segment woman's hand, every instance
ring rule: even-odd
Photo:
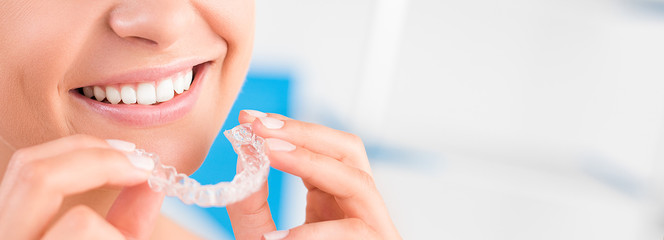
[[[152,232],[155,220],[158,215],[163,195],[150,190],[146,183],[152,163],[149,159],[128,155],[133,148],[133,144],[115,140],[105,141],[91,136],[75,135],[34,146],[17,150],[11,158],[0,186],[0,239],[147,239]],[[70,208],[57,219],[64,197],[98,188],[103,186],[117,186],[126,187],[120,194],[105,218],[87,206],[81,205]]]
[[[241,123],[252,123],[254,133],[266,139],[269,150],[269,157],[273,167],[301,178],[308,190],[307,198],[306,219],[304,224],[290,230],[274,232],[275,228],[267,204],[267,186],[261,191],[245,201],[228,207],[235,234],[238,239],[258,239],[262,234],[264,239],[401,239],[393,224],[382,199],[374,184],[369,164],[362,141],[354,135],[315,124],[298,121],[276,114],[269,114],[253,111],[242,111],[239,117]]]

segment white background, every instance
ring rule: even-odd
[[[447,0],[299,0],[257,0],[257,29],[253,70],[267,69],[292,72],[295,84],[293,99],[294,117],[357,133],[378,150],[370,151],[376,178],[396,224],[405,239],[660,239],[664,236],[662,143],[664,99],[664,3],[652,0],[502,0],[451,1]],[[302,224],[304,204],[301,189],[291,189],[288,208],[283,209],[288,226]],[[300,186],[295,179],[292,186]]]

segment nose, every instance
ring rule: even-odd
[[[108,23],[113,32],[119,37],[130,40],[137,40],[151,45],[155,45],[159,48],[163,49],[167,48],[177,41],[185,32],[192,20],[193,11],[186,1],[178,0],[135,0],[130,1],[124,1],[112,9],[109,16]]]

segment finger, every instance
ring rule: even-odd
[[[304,148],[298,147],[279,139],[267,138],[267,143],[272,166],[278,169],[300,177],[306,182],[325,192],[334,195],[340,207],[348,217],[361,219],[372,226],[380,232],[392,235],[398,235],[381,197],[376,188],[372,177],[366,172],[342,163],[328,156],[312,152]]]
[[[227,206],[227,209],[233,229],[234,234],[236,239],[258,239],[262,233],[276,230],[275,224],[272,218],[271,212],[267,200],[267,195],[268,187],[266,183],[259,191],[255,193],[246,199],[240,202]]]
[[[53,226],[47,231],[42,239],[47,240],[69,239],[74,240],[78,239],[82,240],[87,239],[126,239],[119,231],[106,221],[93,210],[86,206],[81,205],[72,208],[65,213],[61,218],[57,220]]]
[[[268,193],[268,186],[267,181],[258,191],[250,196],[246,199],[226,207],[233,227],[233,231],[236,239],[258,239],[262,233],[276,230],[275,224],[272,218],[271,212],[267,201]]]
[[[110,148],[110,145],[105,140],[87,135],[79,134],[77,135],[67,136],[59,139],[47,142],[41,144],[20,149],[15,152],[12,157],[12,162],[27,163],[26,161],[30,161],[44,158],[51,156],[59,155],[79,149],[94,148]]]
[[[241,123],[252,122],[253,131],[258,135],[265,138],[276,138],[285,140],[297,146],[301,146],[317,153],[329,156],[352,166],[363,170],[371,175],[371,171],[362,140],[358,136],[345,132],[326,127],[321,125],[294,120],[278,114],[265,114],[260,112],[256,113],[252,111],[242,111],[239,118]],[[267,117],[257,117],[263,114],[267,115]]]
[[[255,133],[266,133],[266,135],[258,134],[264,137],[272,137],[286,140],[296,145],[304,147],[316,152],[327,155],[337,159],[341,159],[348,155],[344,152],[356,151],[356,148],[349,149],[348,144],[340,144],[338,140],[352,141],[360,139],[352,139],[357,137],[349,133],[333,129],[317,124],[294,120],[279,114],[269,113],[264,113],[253,110],[242,110],[239,117],[240,123],[253,123],[258,122],[260,126],[252,125],[260,129],[253,128]],[[269,127],[265,127],[264,121],[279,125],[279,128]],[[287,138],[286,135],[295,135]],[[325,135],[325,139],[320,137]],[[319,143],[313,143],[312,140]]]
[[[33,161],[70,152],[78,149],[95,148],[110,148],[109,144],[105,141],[101,139],[87,135],[74,135],[65,137],[56,140],[33,146],[20,149],[15,152],[12,156],[6,169],[19,169],[24,165],[32,161]],[[7,171],[2,184],[4,186],[11,186],[15,184],[15,171]],[[7,193],[3,192],[9,188],[3,186],[3,190],[0,194],[1,197]]]
[[[13,224],[0,224],[4,227],[10,227],[15,231],[26,235],[20,239],[34,239],[37,229],[43,229],[59,208],[64,196],[79,193],[106,185],[125,186],[135,185],[146,181],[149,175],[149,171],[139,169],[132,164],[124,154],[112,149],[85,149],[59,155],[47,160],[33,161],[16,170],[18,172],[16,181],[22,183],[13,185],[3,197],[5,206],[1,209],[0,222],[9,222]],[[151,159],[142,159],[147,162]]]
[[[296,240],[302,239],[303,240],[314,239],[323,240],[354,239],[381,239],[379,235],[368,225],[359,219],[353,218],[348,218],[339,220],[319,222],[302,225],[286,231],[271,232],[263,235],[263,239],[269,240],[273,239]]]
[[[347,165],[325,155],[319,154],[278,139],[268,138],[267,143],[270,153],[271,165],[275,168],[302,178],[306,182],[325,192],[334,195],[340,207],[348,217],[358,218],[382,230],[389,231],[393,226],[386,208],[376,188],[372,177],[364,171]]]
[[[295,146],[283,140],[272,138],[266,140],[269,150],[268,157],[270,158],[272,167],[297,176],[316,187],[339,198],[344,199],[353,198],[359,195],[364,195],[375,194],[375,186],[371,177],[365,172],[342,163],[326,155],[316,153],[304,148]]]
[[[165,194],[152,191],[147,183],[138,185],[124,188],[110,209],[106,217],[109,223],[116,227],[127,239],[149,239],[152,234]]]
[[[241,110],[239,114],[238,119],[240,124],[249,123],[253,122],[256,118],[261,117],[268,117],[268,114],[266,113],[255,110]],[[280,119],[283,120],[285,119]]]

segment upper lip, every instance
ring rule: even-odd
[[[157,81],[175,74],[192,68],[203,63],[210,61],[199,58],[190,58],[188,59],[181,59],[162,65],[144,67],[144,68],[130,70],[125,72],[113,75],[94,82],[74,88],[74,89],[89,86],[100,86],[117,84],[146,82]]]

